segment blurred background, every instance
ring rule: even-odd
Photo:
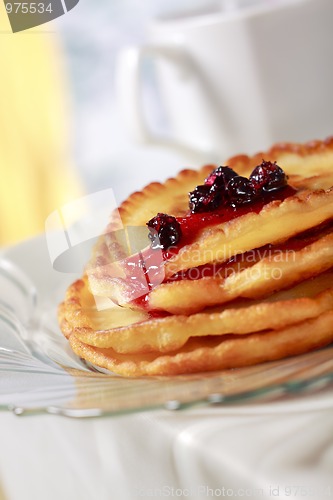
[[[148,23],[157,16],[182,15],[189,11],[211,10],[223,4],[224,8],[235,7],[237,0],[150,0],[80,0],[77,6],[65,15],[47,24],[12,35],[4,7],[0,6],[0,61],[1,65],[0,102],[0,245],[10,245],[43,232],[45,220],[50,213],[75,198],[104,189],[113,188],[117,203],[152,180],[162,180],[187,166],[199,166],[191,157],[161,145],[155,147],[136,144],[128,134],[115,94],[115,65],[120,50],[129,45],[146,43]],[[148,117],[161,132],[167,129],[167,121],[162,109],[154,105],[157,98],[154,83],[154,68],[147,63],[145,69],[147,80],[141,97],[146,103]],[[279,0],[264,0],[268,3],[275,3]]]
[[[0,62],[1,66],[0,119],[0,173],[0,245],[13,244],[44,231],[45,218],[54,210],[84,193],[90,193],[100,189],[113,188],[118,202],[153,178],[163,179],[169,172],[179,170],[179,160],[171,153],[161,157],[161,152],[133,145],[125,130],[114,96],[114,68],[117,52],[127,44],[141,42],[144,38],[146,23],[157,13],[189,8],[206,2],[195,0],[171,0],[167,2],[152,0],[100,0],[96,2],[81,0],[72,11],[52,22],[23,32],[12,34],[4,6],[0,4]]]
[[[116,99],[115,86],[115,71],[117,56],[122,49],[130,45],[145,43],[147,38],[147,27],[153,18],[170,14],[181,13],[219,4],[219,1],[209,0],[125,0],[100,0],[97,4],[88,0],[81,0],[72,12],[56,21],[57,33],[62,45],[64,62],[69,83],[72,108],[73,128],[73,154],[85,184],[89,191],[112,187],[119,201],[132,192],[152,180],[151,174],[158,179],[164,178],[170,168],[175,172],[179,170],[179,156],[165,149],[156,149],[137,145],[130,137]],[[146,64],[147,85],[143,88],[143,96],[147,104],[147,110],[155,124],[162,130],[166,127],[161,110],[157,109],[150,97],[154,98],[154,88],[149,88],[149,83],[153,81],[153,68]]]

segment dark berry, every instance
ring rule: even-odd
[[[230,180],[234,177],[238,175],[235,171],[230,168],[226,166],[221,166],[217,168],[205,179],[205,184],[210,186],[215,185],[221,188],[226,188],[227,185]]]
[[[230,205],[234,207],[238,206],[252,202],[256,199],[257,195],[256,191],[252,186],[250,182],[247,178],[240,176],[236,176],[231,179],[227,185],[227,189],[230,202]]]
[[[148,238],[151,240],[151,247],[154,249],[160,248],[166,250],[171,246],[175,245],[180,240],[181,236],[181,228],[179,223],[175,217],[163,213],[159,213],[145,224],[148,226],[149,230]]]
[[[282,169],[275,163],[268,161],[263,160],[261,164],[254,169],[250,176],[250,181],[252,186],[257,190],[272,191],[284,187],[287,183],[288,178]]]
[[[193,191],[189,193],[189,206],[192,213],[205,212],[214,210],[219,207],[222,201],[222,197],[219,189],[214,185],[199,185]]]

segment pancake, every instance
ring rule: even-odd
[[[75,334],[71,335],[69,341],[74,352],[85,360],[123,376],[129,377],[167,375],[173,375],[211,371],[247,366],[259,363],[281,359],[289,356],[301,354],[325,346],[333,341],[333,310],[315,318],[277,331],[268,331],[241,337],[237,336],[223,337],[209,337],[202,339],[192,339],[180,350],[167,354],[154,353],[126,354],[116,353],[112,348],[106,349],[93,347],[78,340]]]
[[[246,366],[299,354],[328,345],[333,339],[333,139],[303,144],[280,144],[253,156],[237,155],[226,162],[250,187],[254,201],[204,209],[188,206],[188,195],[196,187],[210,192],[210,177],[217,166],[208,165],[197,171],[184,169],[178,176],[163,183],[153,183],[128,198],[111,216],[109,225],[98,241],[83,276],[69,287],[65,299],[59,307],[59,321],[61,329],[76,354],[91,362],[124,376],[171,375]],[[256,186],[252,170],[259,165],[269,165],[273,172],[281,168],[288,177],[288,184],[268,189]],[[147,222],[171,219],[178,229],[176,244],[168,246],[154,240],[155,234],[151,229],[148,237]],[[256,188],[263,194],[260,200],[254,192]],[[232,181],[225,188],[232,192]]]
[[[301,322],[318,316],[333,309],[333,271],[323,274],[314,279],[307,280],[284,292],[275,294],[261,301],[234,301],[228,306],[208,308],[202,313],[188,315],[173,315],[158,317],[133,310],[127,310],[116,306],[112,308],[98,311],[85,281],[78,281],[70,289],[62,320],[63,329],[75,334],[77,339],[92,346],[103,348],[111,348],[119,353],[170,352],[182,348],[191,337],[219,336],[231,334],[244,335],[269,329],[278,330],[292,324]],[[76,300],[70,308],[69,302],[74,296]],[[77,310],[83,314],[78,319]]]

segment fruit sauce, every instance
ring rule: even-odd
[[[133,297],[132,303],[143,309],[147,303],[149,292],[156,286],[163,283],[188,279],[197,279],[207,276],[221,275],[226,267],[230,266],[231,263],[236,263],[240,257],[236,256],[224,263],[201,266],[196,268],[195,278],[193,278],[193,269],[178,273],[167,280],[164,279],[163,262],[169,259],[178,253],[181,248],[185,245],[191,244],[201,230],[219,224],[228,222],[238,217],[251,213],[259,213],[265,205],[275,200],[282,201],[296,193],[295,189],[288,185],[281,189],[264,194],[260,199],[253,203],[240,206],[236,208],[228,206],[221,207],[211,212],[199,213],[194,213],[190,212],[183,217],[177,217],[175,218],[180,227],[182,236],[179,244],[175,245],[168,249],[148,247],[138,254],[130,257],[124,262],[126,274],[131,287],[130,296]]]

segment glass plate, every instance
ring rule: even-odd
[[[39,238],[10,249],[0,263],[0,409],[10,409],[20,416],[39,411],[75,417],[87,417],[129,412],[163,407],[173,410],[200,403],[221,404],[250,401],[257,402],[271,400],[281,395],[302,393],[306,390],[315,392],[333,382],[333,345],[318,351],[276,362],[272,362],[246,368],[183,376],[130,379],[123,378],[84,362],[73,353],[59,330],[56,317],[57,307],[68,285],[76,276],[62,274],[53,270],[48,255],[44,238]]]

